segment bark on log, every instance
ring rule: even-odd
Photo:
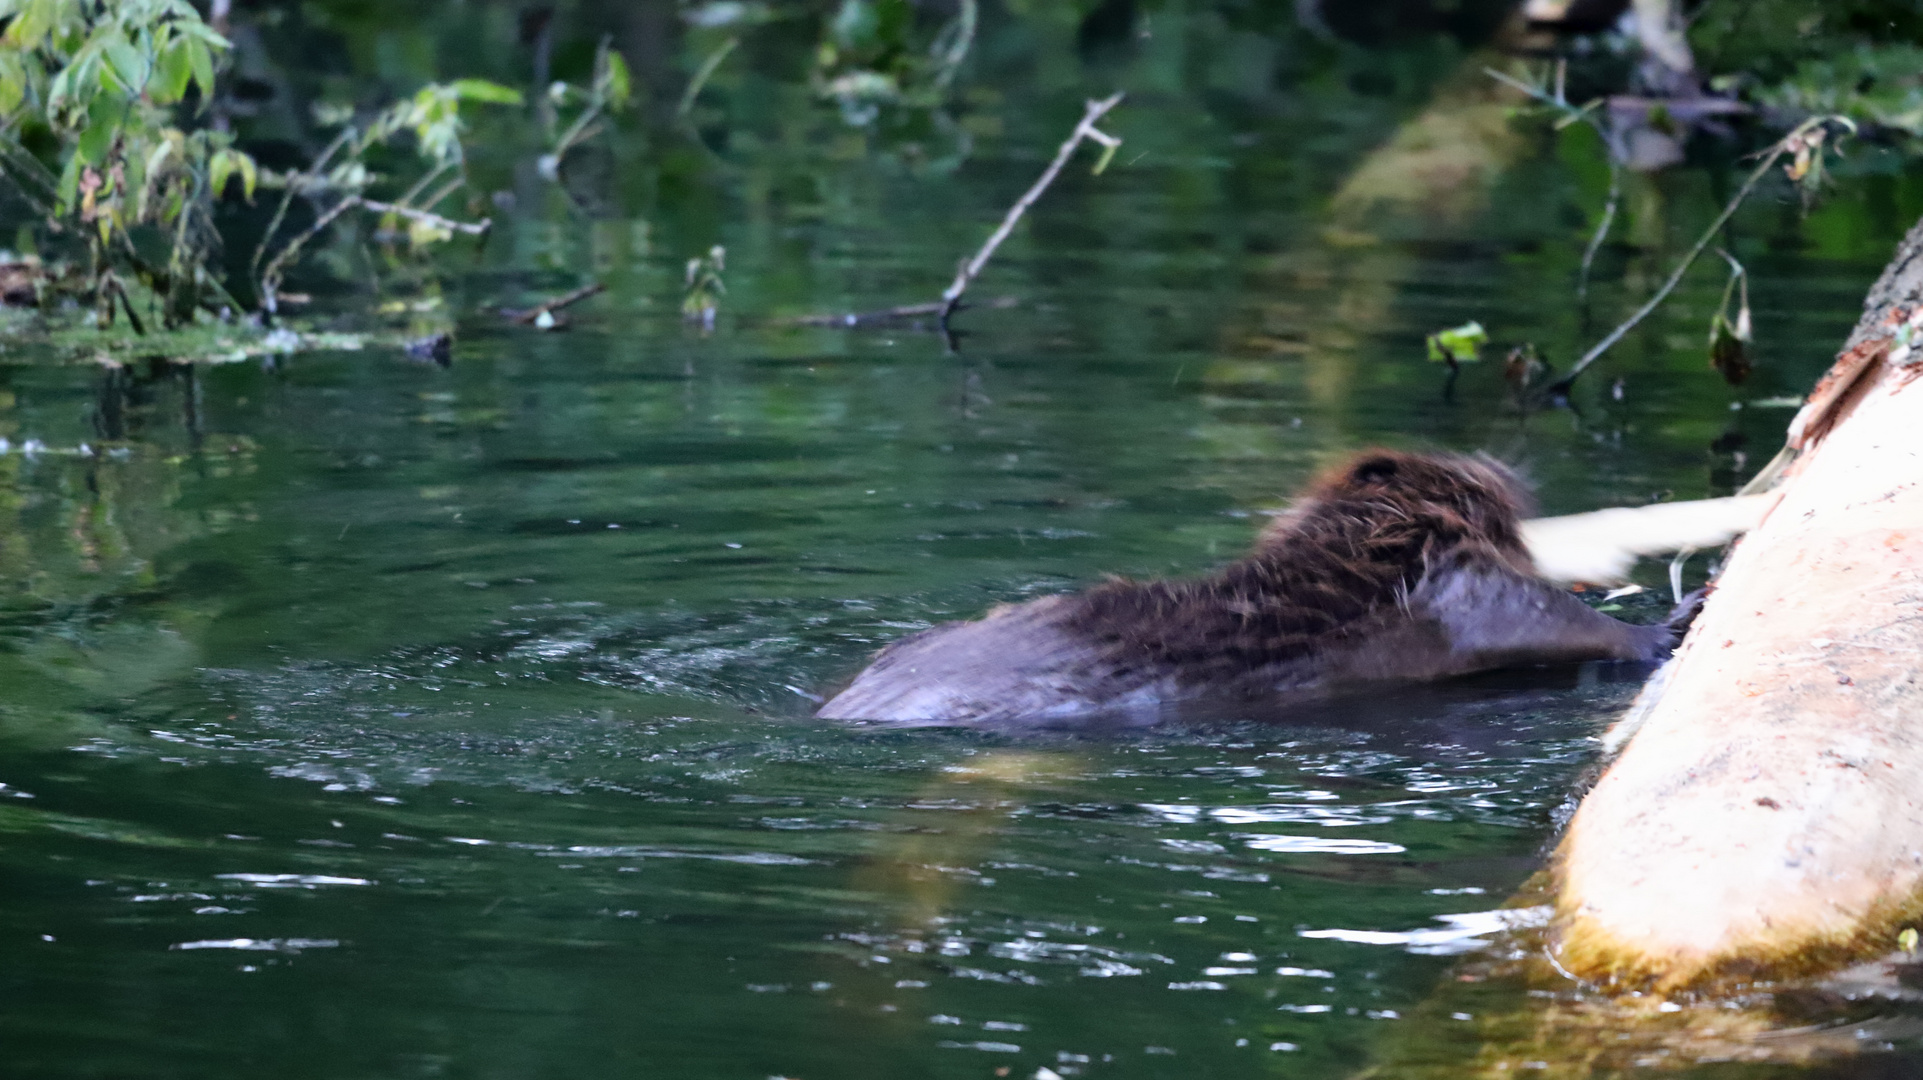
[[[1913,386],[1923,371],[1891,337],[1923,304],[1923,223],[1918,223],[1867,298],[1865,316],[1794,426],[1803,454],[1785,474],[1781,500],[1740,544],[1685,643],[1624,721],[1627,746],[1580,806],[1558,851],[1556,957],[1570,974],[1626,989],[1673,990],[1806,975],[1893,950],[1900,929],[1923,914],[1923,585],[1923,390]]]

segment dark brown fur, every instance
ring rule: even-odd
[[[983,620],[936,627],[892,645],[819,713],[826,717],[929,722],[1047,718],[1116,708],[1135,710],[1173,699],[1219,694],[1246,695],[1312,690],[1373,679],[1431,678],[1513,664],[1585,659],[1654,659],[1667,652],[1673,632],[1665,627],[1634,627],[1595,612],[1537,576],[1517,528],[1527,499],[1511,473],[1488,460],[1372,450],[1321,476],[1292,508],[1264,531],[1250,555],[1205,578],[1171,582],[1113,581],[1075,596],[1054,597],[996,610]]]
[[[1480,461],[1377,452],[1321,475],[1293,510],[1264,530],[1252,554],[1214,575],[1191,581],[1138,583],[1118,580],[1085,593],[1064,620],[1064,626],[1098,644],[1118,663],[1168,667],[1185,683],[1201,684],[1237,678],[1258,667],[1308,655],[1372,631],[1380,613],[1397,605],[1431,567],[1464,550],[1529,575],[1534,573],[1517,528],[1524,497],[1509,476]]]

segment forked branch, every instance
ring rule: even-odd
[[[1059,149],[1052,162],[1037,180],[1010,209],[999,226],[972,258],[962,263],[954,280],[942,295],[939,315],[944,326],[965,292],[1028,209],[1049,188],[1083,140],[1095,141],[1105,150],[1092,171],[1097,174],[1103,171],[1123,141],[1100,130],[1095,125],[1123,99],[1123,93],[1118,92],[1107,98],[1087,101],[1083,118]]]

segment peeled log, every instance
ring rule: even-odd
[[[1903,348],[1893,361],[1891,334],[1923,301],[1923,225],[1917,226],[1871,293],[1866,317],[1792,429],[1803,451],[1780,488],[1782,499],[1739,545],[1688,638],[1624,723],[1640,725],[1570,823],[1557,857],[1557,959],[1571,974],[1607,984],[1664,991],[1801,976],[1892,951],[1901,928],[1923,913],[1923,547],[1923,390]]]

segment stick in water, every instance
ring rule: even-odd
[[[1579,358],[1568,373],[1547,388],[1545,394],[1550,397],[1567,393],[1576,378],[1666,300],[1693,264],[1768,172],[1784,154],[1793,152],[1799,140],[1810,131],[1819,130],[1832,120],[1824,115],[1806,120],[1768,149],[1762,160],[1653,295],[1637,310]]]
[[[1104,147],[1104,152],[1093,171],[1098,174],[1104,169],[1121,143],[1120,139],[1099,130],[1095,125],[1123,99],[1123,93],[1118,92],[1107,98],[1088,101],[1081,121],[1060,148],[1052,162],[1038,179],[1010,209],[1000,225],[973,257],[962,264],[955,279],[942,295],[939,314],[944,327],[963,294],[1027,210],[1048,188],[1084,139],[1095,141]]]
[[[605,291],[606,285],[601,282],[593,282],[559,297],[527,309],[503,309],[501,314],[512,321],[523,324],[534,324],[543,314],[550,314]]]

